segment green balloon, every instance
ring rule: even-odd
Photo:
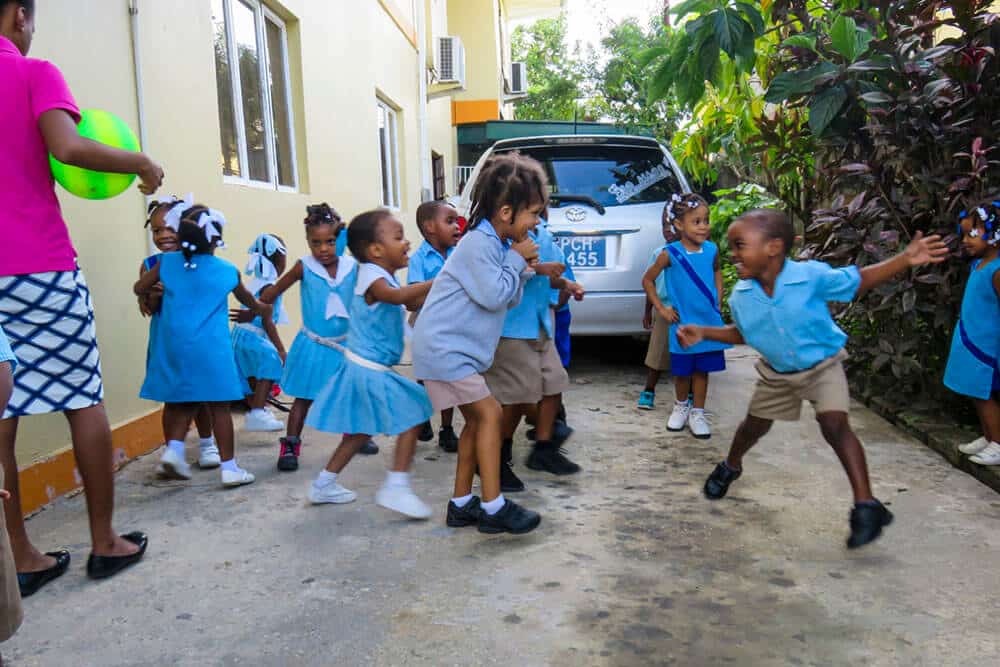
[[[50,154],[51,170],[56,181],[69,192],[82,198],[94,200],[107,199],[116,196],[129,188],[136,178],[134,174],[119,174],[93,171],[61,163]],[[78,125],[79,134],[84,137],[106,145],[136,153],[140,150],[139,141],[126,123],[116,116],[106,111],[86,109],[81,112],[81,121]]]

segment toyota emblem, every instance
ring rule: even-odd
[[[587,215],[586,209],[579,207],[572,207],[567,210],[565,216],[567,220],[574,223],[583,221]]]

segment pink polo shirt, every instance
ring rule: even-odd
[[[0,276],[74,270],[76,255],[56,196],[46,147],[39,126],[39,119],[44,112],[55,109],[65,110],[79,123],[79,110],[60,71],[50,62],[24,57],[10,40],[0,35],[0,229],[2,233],[0,244]]]

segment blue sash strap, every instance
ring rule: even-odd
[[[687,259],[672,245],[668,245],[667,249],[671,256],[677,263],[688,275],[694,284],[699,290],[708,300],[715,312],[719,312],[719,306],[717,300],[710,289],[704,282]]]
[[[991,357],[973,343],[968,335],[963,323],[960,318],[958,324],[960,338],[962,342],[974,357],[991,368],[997,368],[997,362],[996,358]]]

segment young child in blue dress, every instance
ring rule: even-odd
[[[647,369],[646,382],[637,403],[637,409],[653,410],[655,406],[656,387],[663,373],[670,370],[670,351],[669,342],[671,322],[664,320],[654,308],[652,302],[646,297],[642,325],[644,329],[650,332],[645,361]],[[666,245],[678,239],[671,217],[674,201],[668,200],[664,206],[661,216],[661,230]],[[661,272],[655,281],[658,296],[665,307],[672,308],[665,282],[665,275]],[[653,251],[647,263],[647,269],[655,263],[665,246],[660,246]]]
[[[239,270],[229,262],[214,256],[215,249],[222,245],[222,232],[225,220],[221,213],[199,205],[173,207],[165,216],[166,224],[177,231],[180,252],[168,252],[135,283],[134,292],[140,296],[150,293],[158,282],[162,284],[163,292],[156,349],[152,349],[140,397],[165,404],[163,422],[167,446],[160,463],[167,475],[190,480],[191,471],[184,455],[184,438],[191,420],[201,404],[206,404],[212,416],[213,426],[220,451],[222,484],[227,487],[253,483],[255,476],[237,466],[230,403],[246,395],[231,347],[227,313],[229,294],[262,317],[271,318],[272,306],[258,302],[241,283]]]
[[[277,470],[297,471],[302,442],[301,436],[308,411],[319,392],[344,363],[343,351],[347,336],[349,318],[348,305],[352,301],[357,275],[357,262],[345,253],[347,235],[345,225],[337,211],[325,203],[306,206],[305,233],[310,253],[304,256],[273,285],[264,289],[259,297],[263,302],[273,304],[294,284],[299,283],[303,325],[297,335],[287,356],[281,381],[282,391],[294,399],[287,421],[286,436],[280,439]],[[370,440],[360,449],[362,454],[378,454],[378,447]],[[246,317],[245,310],[237,314]]]
[[[902,254],[872,266],[835,268],[818,261],[794,261],[787,258],[794,241],[794,228],[785,214],[772,209],[758,209],[737,218],[728,228],[729,251],[741,280],[734,287],[729,303],[735,326],[709,327],[692,324],[681,326],[676,335],[686,348],[707,339],[734,345],[746,343],[762,354],[756,368],[759,376],[746,417],[736,431],[727,458],[716,466],[704,485],[704,493],[711,501],[723,498],[732,482],[741,477],[743,457],[770,429],[774,420],[798,421],[803,401],[808,400],[813,406],[824,438],[831,445],[850,479],[855,504],[850,516],[849,548],[858,548],[876,539],[894,517],[872,494],[863,446],[848,423],[850,396],[844,367],[846,334],[835,324],[827,302],[847,302],[910,268],[944,261],[949,251],[938,235],[924,237],[918,232]]]
[[[970,455],[970,460],[981,465],[1000,465],[1000,371],[997,366],[1000,355],[1000,201],[961,214],[959,228],[962,245],[966,253],[974,259],[962,299],[960,318],[956,324],[943,383],[950,389],[973,400],[982,429],[983,437],[959,448],[962,452]]]
[[[376,496],[376,504],[414,519],[427,519],[432,511],[411,490],[409,473],[420,428],[433,412],[424,387],[392,370],[402,357],[407,320],[406,311],[419,308],[430,289],[431,281],[401,287],[394,274],[407,266],[409,243],[405,238],[402,224],[389,210],[379,209],[357,215],[347,227],[347,242],[353,256],[360,262],[353,297],[350,303],[345,361],[319,393],[308,414],[306,423],[318,430],[344,434],[341,442],[310,488],[309,497],[313,504],[352,502],[357,495],[338,483],[338,477],[356,453],[375,434],[397,435],[392,466]]]
[[[667,217],[680,239],[664,246],[653,265],[646,271],[642,282],[648,299],[663,320],[671,323],[669,336],[670,364],[675,380],[676,402],[666,425],[669,431],[678,432],[688,426],[693,436],[699,439],[711,438],[711,430],[705,415],[709,373],[725,370],[724,350],[731,346],[710,339],[686,349],[677,340],[677,327],[682,324],[716,327],[724,326],[721,314],[722,271],[718,248],[710,239],[709,212],[707,202],[696,193],[673,194],[668,206]],[[661,274],[665,275],[665,284],[672,306],[667,306],[661,301],[655,281]],[[687,399],[693,393],[693,403]]]
[[[273,317],[263,320],[258,316],[249,322],[238,321],[232,328],[232,344],[241,378],[253,393],[247,397],[250,410],[246,417],[244,427],[249,432],[281,431],[285,426],[266,407],[272,388],[282,377],[286,353],[275,324],[288,324],[288,318],[279,295],[273,303]],[[248,250],[249,259],[244,273],[252,277],[247,288],[259,300],[262,291],[273,284],[285,271],[287,250],[282,238],[266,233],[258,236]]]
[[[177,233],[166,224],[165,215],[173,208],[180,205],[193,206],[193,197],[189,195],[183,200],[173,196],[161,201],[153,201],[148,205],[146,225],[150,230],[153,243],[160,252],[145,258],[140,266],[140,277],[157,264],[164,253],[178,251],[179,247]],[[221,463],[219,451],[212,432],[211,414],[206,406],[199,406],[194,419],[199,435],[199,451],[198,466],[204,469],[217,468]],[[156,348],[159,329],[159,311],[162,300],[163,288],[162,283],[157,283],[149,293],[138,297],[140,312],[151,319],[147,349],[147,368],[152,350]]]
[[[423,202],[416,211],[417,226],[424,238],[423,242],[410,258],[407,277],[408,283],[412,284],[434,279],[443,267],[446,260],[451,254],[461,235],[458,220],[458,214],[454,207],[444,201]],[[438,438],[438,444],[441,449],[450,453],[457,452],[458,439],[452,427],[454,408],[441,411],[441,427]],[[433,439],[434,433],[430,421],[423,423],[418,439],[425,442]],[[414,313],[410,323],[415,323],[418,313]]]
[[[435,280],[416,324],[412,350],[415,376],[423,380],[436,410],[458,406],[466,422],[460,438],[453,496],[448,505],[446,523],[453,527],[477,525],[480,533],[526,533],[536,529],[541,519],[538,514],[504,498],[501,489],[501,406],[491,393],[482,374],[491,368],[508,309],[520,302],[525,282],[535,274],[529,267],[538,259],[538,245],[526,235],[545,207],[548,189],[545,174],[537,162],[517,154],[494,156],[483,166],[472,192],[472,208],[467,231]],[[480,476],[482,500],[471,493],[477,468]]]

